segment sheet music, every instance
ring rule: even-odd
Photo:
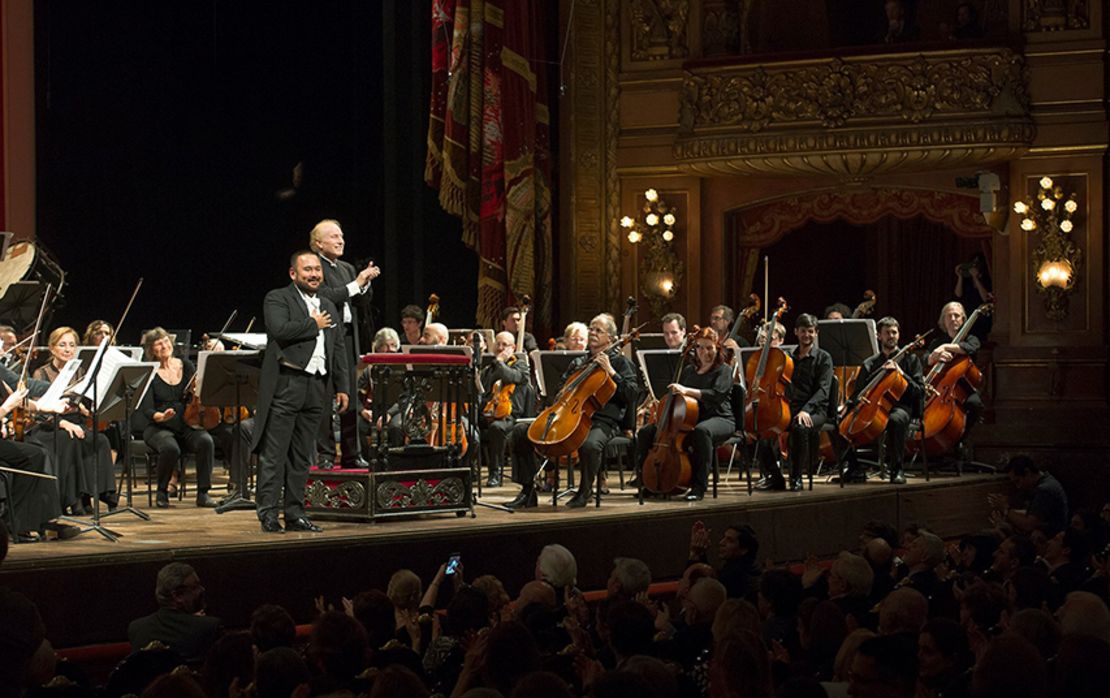
[[[69,386],[81,365],[80,359],[75,358],[68,361],[43,395],[35,401],[43,412],[60,413],[64,411],[65,406],[61,399],[65,390]]]
[[[98,409],[105,398],[112,379],[119,366],[128,365],[134,365],[139,363],[115,347],[107,346],[107,337],[102,342],[97,355],[101,357],[100,368],[97,373],[95,391]],[[89,386],[92,374],[91,369],[83,379],[67,393],[92,399],[94,392]],[[97,367],[97,360],[95,356],[89,367]]]
[[[266,333],[242,333],[226,332],[219,336],[226,343],[237,344],[246,349],[259,350],[265,350],[268,342]]]

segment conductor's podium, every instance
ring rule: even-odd
[[[306,509],[311,517],[325,520],[368,521],[394,516],[451,512],[459,516],[473,512],[471,468],[464,461],[466,421],[462,418],[469,403],[472,369],[469,358],[459,355],[433,354],[374,354],[361,357],[370,375],[372,424],[380,423],[365,454],[371,468],[324,470],[312,467],[306,488]],[[392,431],[394,446],[388,445]]]

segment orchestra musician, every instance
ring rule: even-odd
[[[7,325],[0,325],[0,353],[4,354],[0,358],[0,365],[10,368],[16,369],[21,366],[21,358],[19,352],[16,348],[19,340],[14,327]]]
[[[334,320],[340,312],[333,302],[318,293],[323,280],[322,264],[317,253],[303,249],[291,255],[289,273],[292,283],[267,293],[264,303],[264,321],[268,342],[263,362],[252,450],[259,453],[259,468],[257,484],[257,511],[263,533],[277,533],[283,531],[277,519],[279,509],[283,510],[286,531],[320,532],[321,528],[305,516],[304,501],[308,472],[315,453],[314,443],[322,413],[330,409],[326,402],[333,395],[340,414],[348,409],[350,365],[344,343],[344,331]]]
[[[52,480],[26,475],[10,474],[10,491],[4,493],[14,527],[10,532],[12,537],[23,543],[45,541],[49,530],[60,540],[72,538],[80,533],[80,528],[53,520],[63,515],[57,485]],[[49,456],[41,446],[30,442],[19,442],[9,438],[0,438],[0,465],[39,474],[52,474]],[[6,420],[13,410],[24,400],[33,412],[37,407],[29,395],[40,395],[46,391],[48,384],[31,379],[27,388],[14,389],[0,406],[0,421]],[[18,382],[18,377],[5,368],[0,368],[2,379],[14,387]]]
[[[853,317],[852,309],[843,303],[837,302],[825,308],[824,313],[824,319],[847,319]]]
[[[175,357],[173,339],[162,327],[156,327],[143,334],[142,342],[147,359],[156,361],[159,365],[147,391],[135,415],[136,426],[146,443],[158,456],[156,506],[163,509],[169,506],[168,490],[171,474],[176,470],[182,451],[196,454],[197,488],[196,506],[201,507],[215,507],[218,503],[209,495],[214,459],[214,442],[210,434],[202,429],[192,429],[184,421],[186,402],[185,392],[195,372],[195,367],[188,359]]]
[[[788,444],[791,469],[790,490],[802,491],[802,473],[813,473],[819,453],[819,433],[828,418],[828,404],[830,399],[835,399],[831,394],[833,363],[831,355],[817,346],[818,331],[817,318],[810,313],[801,313],[795,321],[795,333],[798,343],[791,356],[793,363],[792,381],[786,390],[792,417],[789,431]],[[777,478],[783,478],[780,471]]]
[[[106,337],[112,337],[111,344],[115,345],[114,329],[110,322],[103,320],[92,320],[87,326],[81,341],[83,346],[99,346],[100,342]]]
[[[425,318],[425,310],[418,306],[409,304],[401,310],[400,317],[402,332],[401,341],[401,345],[410,345],[419,344]]]
[[[621,432],[627,410],[636,408],[639,385],[632,363],[618,351],[605,352],[601,350],[619,338],[615,320],[611,314],[603,313],[592,319],[588,327],[588,354],[573,361],[562,377],[561,384],[565,384],[570,375],[591,361],[596,362],[616,384],[616,392],[604,407],[593,414],[591,428],[583,444],[579,449],[580,467],[579,487],[576,494],[567,504],[567,508],[581,508],[586,506],[592,493],[593,483],[601,466],[605,445]]]
[[[356,370],[356,376],[357,394],[360,398],[359,409],[359,436],[361,444],[366,444],[366,440],[369,436],[372,420],[372,411],[370,402],[371,394],[371,376],[368,364],[360,364]],[[397,332],[389,327],[383,327],[377,331],[372,339],[372,353],[396,353],[400,351],[401,339]]]
[[[564,332],[564,343],[563,349],[570,351],[584,351],[587,349],[588,335],[588,329],[584,323],[575,321],[567,325]]]
[[[762,491],[782,491],[786,489],[786,485],[780,465],[781,455],[778,440],[774,438],[768,438],[757,441],[756,451],[762,479],[755,489]],[[784,343],[786,331],[785,325],[775,321],[771,336],[771,347],[778,348]],[[755,346],[762,346],[764,341],[767,323],[763,323],[757,331]],[[741,366],[739,371],[743,372],[745,367]]]
[[[515,337],[520,331],[520,325],[522,321],[522,315],[520,309],[513,306],[508,306],[502,311],[501,318],[502,330],[509,332]],[[530,332],[524,331],[523,351],[526,353],[536,350],[538,346],[535,338]]]
[[[939,362],[949,362],[957,357],[967,355],[973,362],[981,346],[980,340],[969,332],[959,344],[952,341],[958,333],[967,319],[965,308],[960,302],[952,301],[943,306],[938,321],[939,328],[945,333],[946,337],[936,337],[927,347],[927,363],[930,368]],[[965,443],[972,429],[980,420],[984,407],[979,391],[973,391],[965,400],[963,404],[967,419],[961,442],[961,446]]]
[[[667,349],[680,349],[685,341],[687,332],[687,327],[685,318],[680,313],[668,313],[662,317],[661,322],[662,333]]]
[[[525,416],[530,406],[530,372],[526,364],[517,363],[515,359],[515,336],[504,330],[495,336],[495,354],[491,363],[481,371],[480,381],[485,391],[479,404],[483,405],[481,439],[487,447],[486,454],[488,460],[489,474],[486,487],[499,487],[502,483],[502,474],[505,457],[505,447],[507,438],[518,418]],[[493,392],[495,386],[504,391],[512,386],[510,400],[511,412],[508,417],[498,419],[486,409],[492,399],[496,397]]]
[[[118,504],[114,478],[110,443],[105,435],[85,426],[81,412],[73,411],[55,419],[40,420],[27,438],[41,445],[52,455],[58,480],[60,500],[64,511],[67,507],[74,515],[83,515],[91,506],[91,496],[97,496],[113,510]],[[49,335],[48,342],[51,360],[34,371],[31,378],[49,383],[55,380],[68,361],[76,357],[78,339],[76,330],[69,327],[58,327]],[[79,368],[74,380],[82,378],[85,370]],[[56,433],[59,429],[64,435]]]
[[[890,412],[885,432],[890,460],[891,481],[896,484],[905,484],[904,463],[906,450],[905,445],[911,419],[919,412],[923,388],[922,364],[914,352],[906,352],[896,365],[888,359],[899,351],[900,329],[898,321],[889,315],[876,322],[880,352],[865,360],[861,367],[849,403],[849,409],[858,402],[862,392],[874,375],[884,369],[899,370],[907,381],[907,388],[898,402]],[[866,477],[854,462],[846,473],[846,482],[860,481]]]
[[[667,386],[670,393],[695,399],[698,404],[697,424],[688,436],[692,454],[692,474],[689,492],[684,496],[687,501],[702,501],[708,488],[708,471],[715,447],[725,442],[736,430],[729,397],[733,386],[732,369],[724,360],[716,332],[707,326],[692,337],[695,345],[694,363],[684,366],[677,382]],[[656,424],[648,424],[637,433],[637,451],[641,469],[656,436]]]
[[[334,320],[343,329],[348,375],[352,375],[359,355],[359,332],[360,310],[368,309],[372,294],[372,281],[380,275],[380,269],[371,261],[359,272],[347,261],[340,259],[345,249],[344,234],[337,220],[325,219],[317,223],[310,232],[310,248],[319,255],[323,272],[323,280],[318,291],[319,295],[331,301],[340,311]],[[361,456],[357,431],[357,413],[353,410],[348,410],[339,415],[341,435],[340,452],[340,466],[346,468],[367,467]],[[325,409],[319,426],[317,466],[329,468],[336,462],[336,448],[332,411]],[[332,395],[329,404],[335,404]]]
[[[731,327],[734,322],[736,315],[733,309],[726,305],[718,305],[711,309],[709,324],[717,333],[722,345],[735,351],[740,347],[749,345],[748,341],[738,335],[730,335]]]

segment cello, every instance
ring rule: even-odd
[[[692,467],[690,457],[685,448],[686,437],[697,424],[699,413],[698,401],[692,398],[669,392],[667,396],[658,402],[653,420],[656,426],[655,439],[646,456],[641,470],[644,489],[661,494],[670,494],[688,488],[692,475]],[[671,384],[677,383],[690,352],[696,344],[690,341],[690,335],[686,336]],[[695,325],[693,335],[701,329]]]
[[[789,426],[791,415],[789,404],[785,394],[793,373],[793,359],[782,350],[771,346],[774,327],[788,308],[785,298],[778,298],[778,307],[765,326],[762,347],[758,355],[752,355],[748,361],[745,372],[748,389],[745,397],[744,424],[745,431],[756,439],[766,439],[784,432]]]
[[[937,361],[925,377],[925,389],[928,395],[922,419],[923,433],[919,434],[927,455],[934,456],[949,452],[958,444],[964,433],[967,421],[967,415],[964,405],[965,400],[983,385],[983,375],[969,355],[959,355],[949,362]],[[957,344],[963,341],[980,317],[990,315],[993,310],[993,304],[985,303],[977,308],[965,321],[951,342]],[[919,448],[920,441],[910,441],[911,449]]]
[[[933,331],[918,336],[883,362],[893,362],[895,369],[878,369],[862,390],[858,401],[844,416],[839,425],[839,433],[853,446],[862,446],[875,442],[885,431],[891,411],[908,388],[909,382],[898,365],[899,360],[910,351],[924,345],[924,339]]]
[[[551,461],[572,454],[585,442],[591,428],[593,414],[604,407],[616,392],[616,383],[603,371],[599,370],[599,364],[591,359],[571,374],[550,405],[542,411],[528,428],[528,437],[540,453]],[[610,353],[621,348],[638,337],[642,325],[602,348],[601,352]]]

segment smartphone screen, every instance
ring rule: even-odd
[[[445,572],[446,575],[455,575],[461,557],[459,553],[454,553],[449,558]]]

